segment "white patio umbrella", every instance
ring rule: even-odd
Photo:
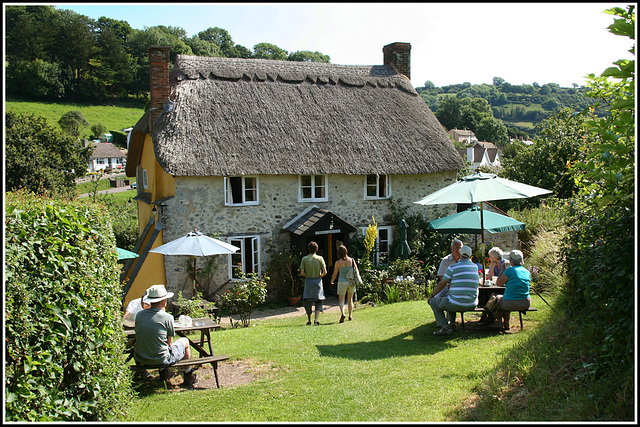
[[[477,172],[470,175],[413,203],[424,205],[445,204],[467,204],[480,202],[480,216],[482,247],[482,260],[484,260],[484,216],[482,202],[486,201],[533,197],[552,193],[552,191],[498,177],[497,175],[488,173]]]
[[[232,254],[241,249],[222,241],[206,236],[194,229],[194,231],[187,234],[187,235],[160,246],[154,249],[150,250],[150,252],[166,255],[182,255],[193,256],[194,260],[194,279],[193,283],[194,289],[194,296],[196,291],[196,257],[201,256],[207,256],[221,254]]]

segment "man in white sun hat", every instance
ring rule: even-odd
[[[150,304],[150,308],[138,312],[135,318],[136,343],[134,349],[134,357],[138,365],[161,366],[160,375],[162,379],[169,379],[172,375],[168,368],[183,359],[190,359],[190,346],[187,338],[180,338],[173,343],[175,333],[173,316],[165,311],[168,299],[174,296],[173,292],[167,292],[163,284],[150,286],[146,299]],[[185,368],[183,385],[189,386],[194,384],[197,379],[190,366]]]
[[[472,255],[472,249],[468,246],[463,246],[460,250],[460,258],[457,263],[448,266],[442,279],[435,288],[428,299],[428,301],[434,313],[438,330],[434,332],[434,335],[447,335],[452,334],[455,330],[455,313],[458,311],[465,311],[475,308],[478,302],[478,268],[470,259]]]

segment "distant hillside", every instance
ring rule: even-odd
[[[534,135],[534,127],[559,108],[568,107],[577,110],[582,110],[593,103],[593,99],[586,96],[587,88],[583,86],[579,87],[564,88],[554,83],[545,84],[541,86],[537,83],[517,85],[513,85],[496,76],[492,85],[487,84],[473,85],[469,83],[465,83],[439,87],[435,87],[432,82],[427,81],[424,87],[415,88],[435,114],[439,104],[445,97],[454,96],[459,98],[472,97],[478,97],[486,99],[490,104],[494,117],[502,120],[507,128],[510,135]]]
[[[107,130],[113,133],[135,125],[144,113],[143,102],[138,106],[134,104],[123,104],[122,106],[108,105],[103,103],[91,104],[87,103],[43,102],[21,100],[13,98],[8,98],[5,103],[5,110],[19,113],[34,114],[45,118],[52,127],[59,127],[58,122],[62,115],[69,111],[76,110],[81,111],[90,124],[90,125],[83,129],[81,136],[85,137],[89,137],[91,132],[90,127],[95,124],[100,123],[106,126]]]

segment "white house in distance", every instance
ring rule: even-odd
[[[126,164],[126,153],[117,148],[114,144],[107,142],[97,142],[99,143],[91,142],[94,149],[89,161],[89,165],[88,168],[89,172],[99,172],[105,170],[108,166],[112,169],[123,169]]]
[[[489,142],[479,141],[473,132],[468,130],[460,130],[455,128],[448,131],[448,133],[453,140],[459,143],[466,144],[467,148],[456,148],[463,159],[471,163],[471,169],[483,166],[499,167],[501,164],[500,151],[495,144]]]

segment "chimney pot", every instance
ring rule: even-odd
[[[404,43],[396,42],[383,47],[383,61],[384,65],[392,65],[396,71],[406,76],[410,81],[410,55],[411,47],[410,43]]]

